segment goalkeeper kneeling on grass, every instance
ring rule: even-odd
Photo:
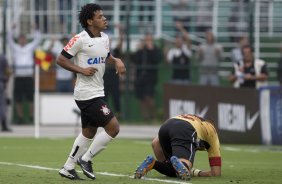
[[[158,135],[152,142],[152,146],[156,159],[152,156],[148,156],[135,171],[134,176],[137,180],[141,178],[152,169],[154,169],[160,173],[170,177],[178,177],[184,180],[190,180],[191,176],[196,177],[221,176],[221,162],[220,145],[217,133],[211,121],[194,115],[184,114],[186,115],[179,115],[169,119],[160,127]],[[200,151],[206,150],[208,153],[210,168],[211,169],[206,171],[193,168],[193,164],[196,151]]]

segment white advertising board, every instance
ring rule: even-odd
[[[74,114],[74,109],[78,110],[78,108],[73,98],[73,94],[59,94],[41,93],[40,96],[40,116],[39,121],[41,125],[75,125],[79,123],[80,123],[80,116],[78,116],[75,112]]]

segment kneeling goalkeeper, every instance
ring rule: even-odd
[[[148,156],[135,171],[134,178],[139,179],[152,169],[154,169],[160,173],[170,177],[178,177],[184,180],[190,180],[191,176],[196,177],[221,176],[221,162],[220,145],[217,133],[211,121],[202,118],[194,115],[179,115],[167,120],[160,128],[158,135],[152,142],[152,146],[156,159],[152,156]],[[201,170],[193,168],[194,157],[197,150],[207,150],[209,159],[210,170]]]

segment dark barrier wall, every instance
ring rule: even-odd
[[[258,92],[254,89],[238,89],[222,87],[212,87],[200,86],[182,85],[168,83],[164,85],[164,101],[166,118],[181,114],[196,114],[209,119],[213,120],[218,131],[221,143],[259,144],[261,144],[261,131],[259,113],[259,105]]]

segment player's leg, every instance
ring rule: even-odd
[[[176,173],[176,174],[180,179],[185,180],[189,180],[191,179],[190,168],[189,170],[190,166],[188,165],[191,165],[190,161],[182,158],[179,159],[178,157],[174,156],[172,156],[170,160],[171,163]]]
[[[154,157],[150,155],[148,156],[147,156],[143,162],[139,165],[135,171],[134,176],[135,179],[140,179],[144,176],[151,170],[152,170],[154,166],[156,161]]]
[[[77,163],[81,168],[84,174],[88,177],[94,180],[96,178],[93,171],[91,159],[93,157],[89,156],[91,157],[88,159],[88,155],[92,155],[91,149],[92,148],[88,147],[89,143],[86,148],[85,148],[83,153],[79,155],[79,157],[77,159]],[[97,127],[86,127],[88,128],[83,128],[82,131],[83,136],[87,137],[88,138],[92,141],[91,146],[93,143],[93,139],[97,131]],[[86,154],[87,156],[85,156]]]
[[[195,149],[193,142],[197,135],[194,128],[189,124],[180,120],[174,119],[169,119],[166,123],[161,126],[158,137],[159,139],[155,138],[153,141],[153,149],[155,154],[162,160],[164,155],[165,161],[160,162],[160,161],[154,159],[153,157],[149,156],[145,159],[137,169],[135,173],[135,178],[140,178],[152,169],[156,170],[160,173],[172,177],[178,176],[184,180],[190,180],[190,168],[192,168],[192,164],[194,159]],[[188,136],[182,136],[187,134]],[[185,146],[189,144],[191,146]],[[193,137],[189,136],[192,135],[193,133]],[[170,161],[167,160],[170,159]]]
[[[162,125],[159,131],[158,137],[153,140],[152,145],[153,150],[156,156],[157,160],[152,157],[153,156],[148,156],[140,165],[136,170],[134,174],[135,178],[139,179],[145,175],[151,170],[154,169],[160,173],[166,175],[166,176],[175,177],[176,173],[172,165],[168,160],[171,156],[172,150],[171,151],[170,141],[169,130],[171,125],[167,122],[171,121],[169,120],[164,124]]]
[[[78,164],[81,168],[84,174],[88,177],[92,179],[95,179],[95,176],[93,172],[92,165],[92,161],[91,163],[92,158],[96,156],[98,154],[105,149],[109,142],[111,142],[118,133],[119,129],[118,124],[116,126],[116,122],[115,120],[111,120],[107,125],[105,128],[106,131],[103,131],[96,135],[90,146],[86,152],[83,156],[78,158],[77,162]],[[112,119],[116,119],[115,117]]]
[[[87,150],[88,146],[92,140],[84,136],[83,133],[80,133],[75,140],[68,158],[62,169],[59,172],[60,175],[69,179],[72,179],[77,180],[81,179],[77,174],[75,170],[75,165],[79,157]]]
[[[156,138],[155,140],[154,147],[154,153],[159,152],[160,155],[160,150],[162,150],[164,160],[158,160],[155,164],[153,168],[160,173],[170,177],[176,177],[176,173],[171,163],[170,164],[170,159],[172,155],[171,140],[171,131],[174,127],[174,122],[177,120],[173,119],[170,119],[166,121],[161,127],[158,134],[158,142]]]
[[[134,178],[139,179],[145,175],[148,172],[153,169],[153,165],[154,166],[156,161],[153,156],[147,156],[146,158],[140,165],[136,170],[134,174]],[[158,160],[165,160],[165,158],[163,154],[162,150],[160,146],[158,137],[155,137],[152,142],[152,148],[157,159]]]
[[[81,156],[85,153],[94,137],[97,131],[97,127],[93,126],[91,126],[89,122],[92,122],[92,114],[96,111],[92,111],[91,104],[93,104],[93,100],[89,100],[85,101],[76,101],[77,104],[81,111],[82,132],[78,135],[72,147],[71,153],[70,154],[64,166],[59,172],[60,175],[67,178],[72,179],[79,179],[79,177],[76,173],[74,169],[76,164]],[[93,173],[92,166],[90,165],[92,164],[87,161],[87,165]],[[95,175],[94,177],[91,178],[95,178]],[[70,173],[75,173],[73,174]]]
[[[162,162],[155,159],[153,156],[149,155],[150,156],[147,156],[145,160],[138,166],[134,174],[134,178],[137,179],[139,179],[146,175],[147,173],[153,169],[154,169],[160,173],[170,177],[176,177],[176,173],[170,161],[166,160]]]
[[[78,159],[78,163],[86,176],[92,179],[95,179],[95,174],[94,176],[93,171],[91,163],[92,158],[94,157],[106,148],[107,144],[113,140],[119,132],[119,124],[113,113],[107,106],[106,102],[100,98],[94,100],[94,104],[93,102],[90,107],[86,110],[85,114],[90,114],[89,118],[89,122],[101,122],[99,123],[91,123],[91,126],[98,127],[104,127],[105,131],[103,131],[96,135],[94,139],[88,149],[83,156]],[[95,116],[93,116],[93,112],[95,112]]]
[[[86,153],[83,155],[82,159],[86,161],[88,161],[90,160],[106,148],[107,144],[113,140],[115,138],[119,131],[119,125],[117,119],[114,117],[113,117],[108,124],[104,127],[105,131],[103,131],[96,135],[96,136],[90,146]]]
[[[155,156],[158,161],[162,162],[166,160],[164,153],[160,144],[159,139],[158,137],[155,137],[152,142],[152,148]]]
[[[180,162],[182,162],[186,168],[190,171],[193,165],[196,149],[193,143],[191,142],[183,141],[183,144],[181,145],[172,145],[172,154],[173,156],[178,158]]]
[[[174,125],[174,127],[170,133],[171,133],[172,140],[171,138],[172,155],[173,155],[170,159],[171,162],[175,170],[178,177],[184,180],[188,180],[191,178],[190,171],[192,168],[194,160],[196,149],[195,142],[197,137],[197,133],[193,126],[190,124],[186,122],[181,120],[177,120]]]

